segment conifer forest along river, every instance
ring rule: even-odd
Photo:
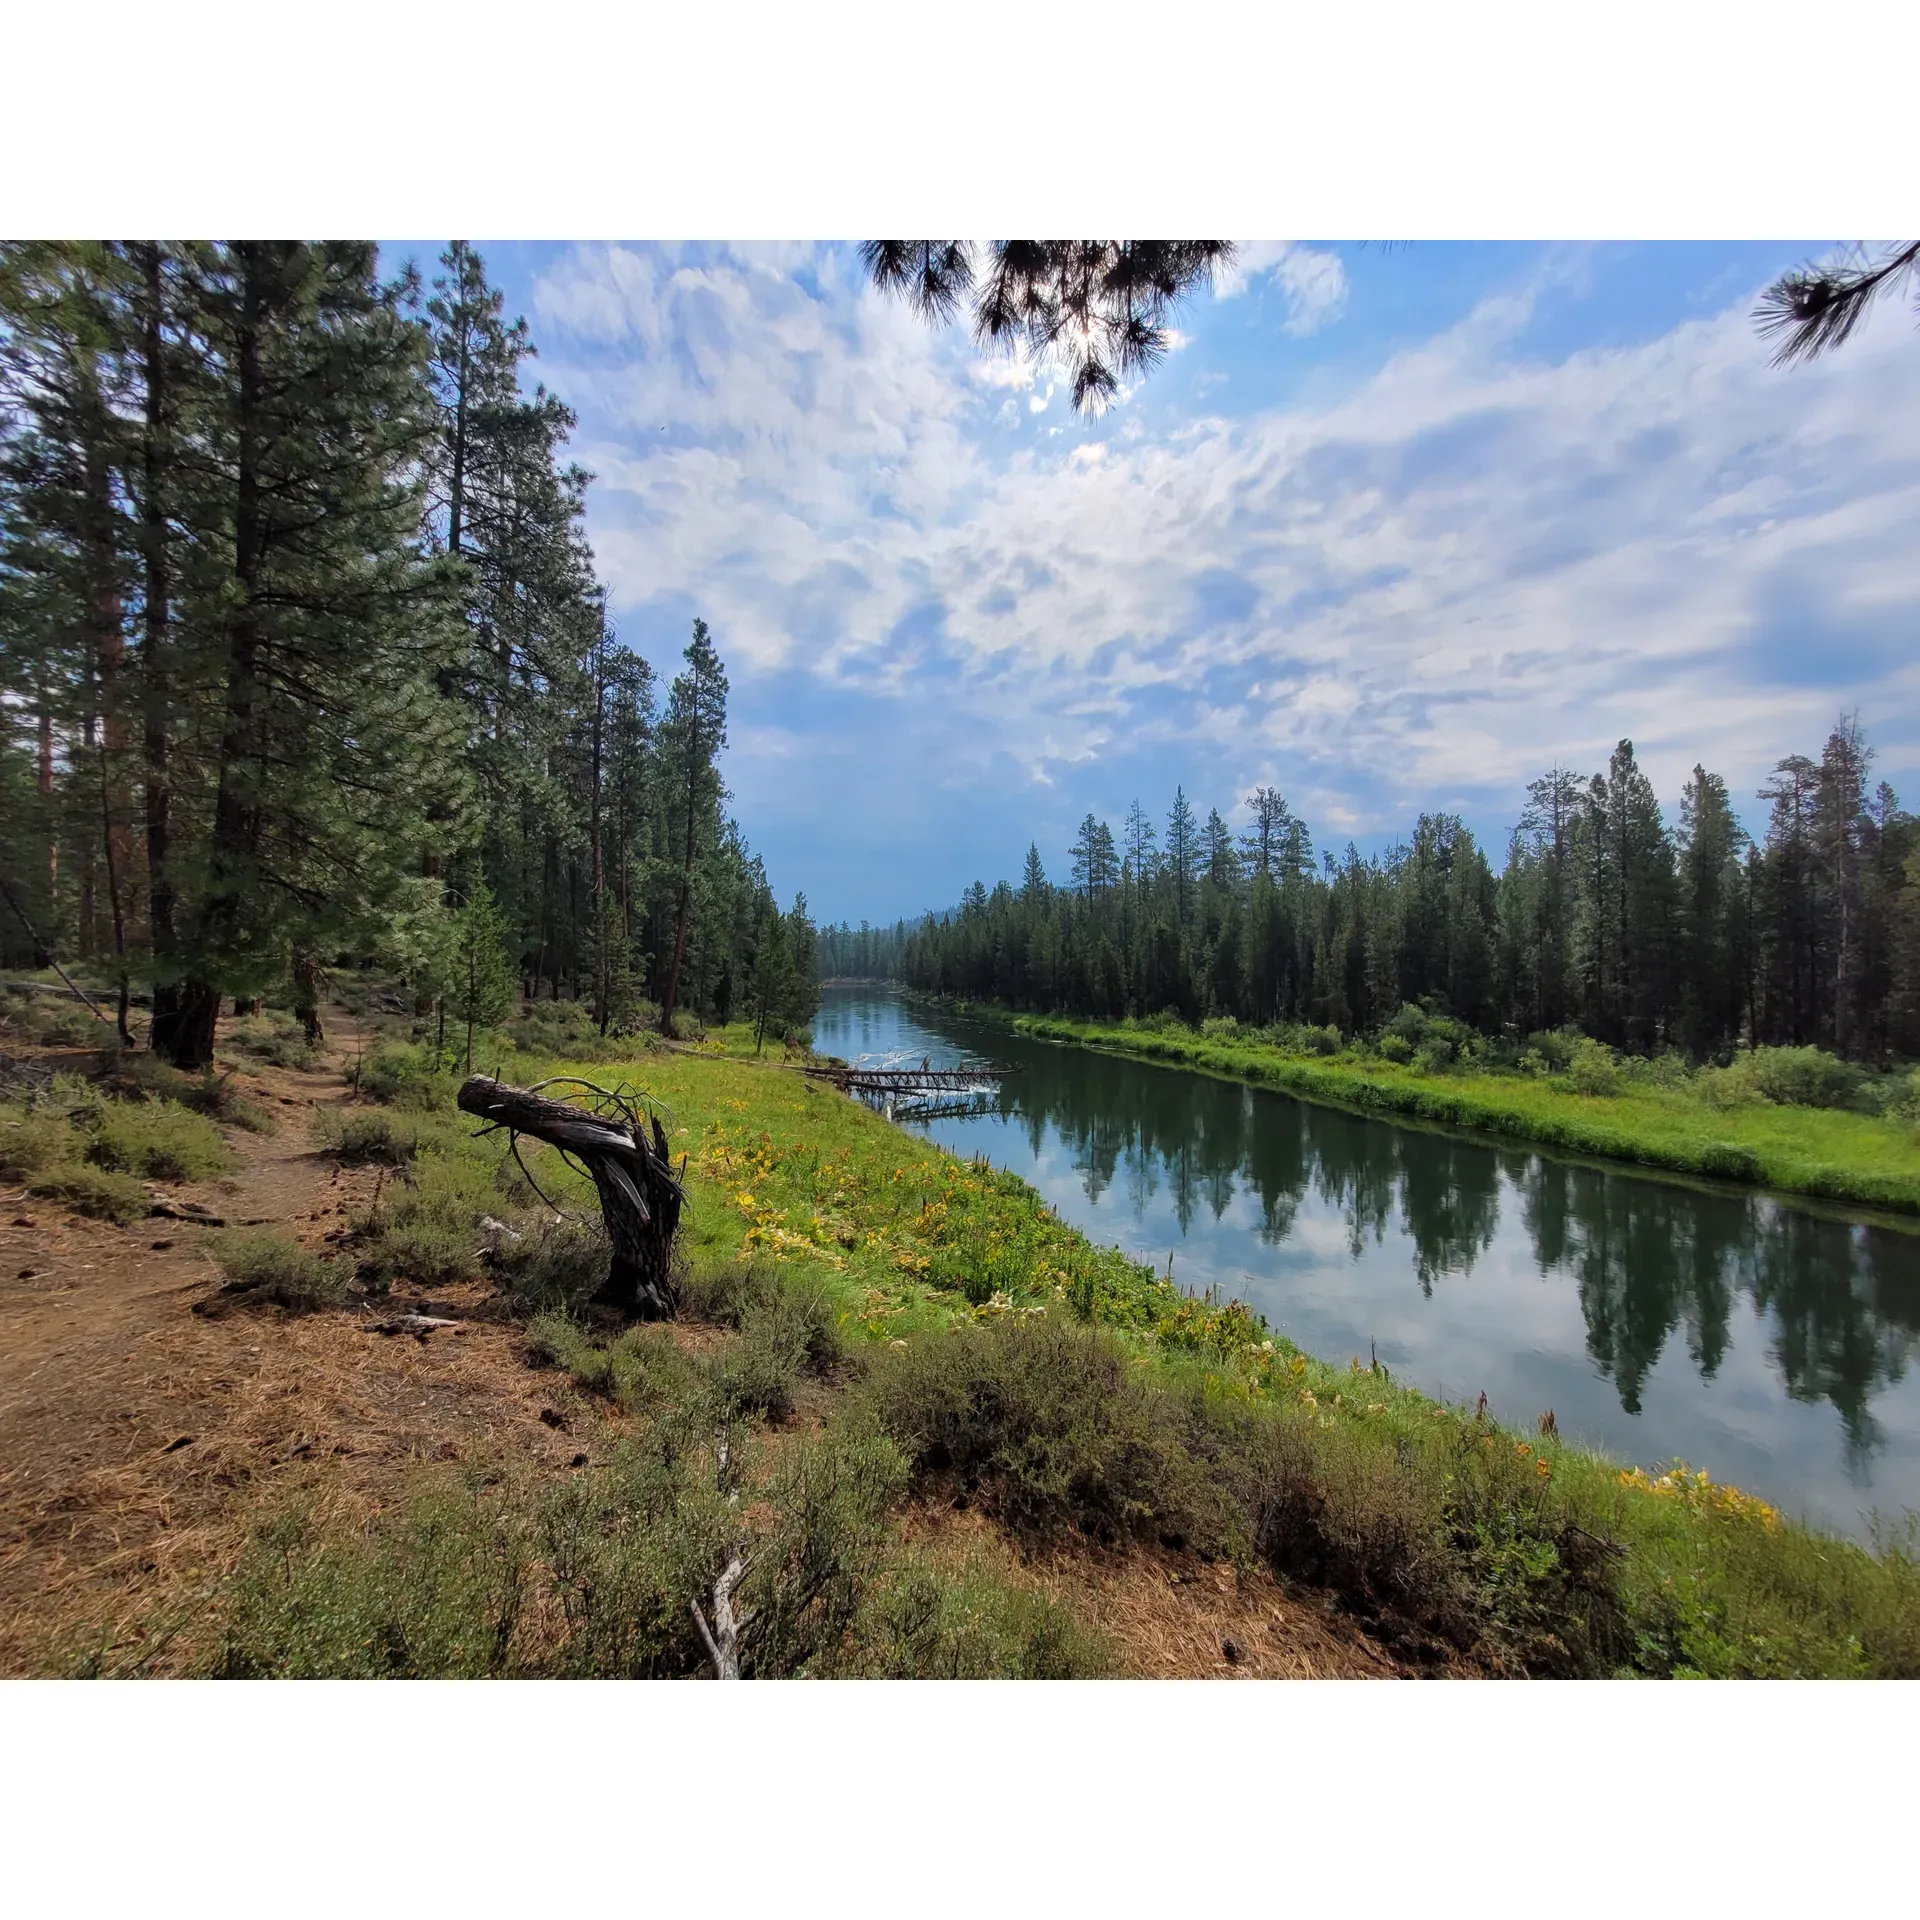
[[[1528,1429],[1550,1407],[1565,1438],[1651,1469],[1680,1457],[1816,1525],[1865,1539],[1873,1510],[1893,1519],[1920,1505],[1920,1385],[1908,1368],[1920,1335],[1920,1232],[1765,1193],[1666,1179],[1514,1145],[1382,1121],[1194,1072],[1028,1038],[863,986],[827,986],[813,1031],[817,1050],[860,1064],[998,1064],[1015,1070],[968,1109],[894,1115],[964,1158],[979,1154],[1026,1179],[1069,1225],[1150,1263],[1187,1289],[1243,1297],[1301,1349],[1336,1364],[1376,1354],[1397,1381],[1458,1403],[1485,1393],[1493,1416]]]

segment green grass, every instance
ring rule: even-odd
[[[1623,1083],[1614,1094],[1582,1095],[1563,1079],[1493,1071],[1425,1072],[1375,1056],[1290,1053],[1241,1039],[1210,1039],[1198,1032],[1037,1016],[1010,1016],[969,1005],[969,1018],[1000,1019],[1024,1035],[1079,1044],[1276,1088],[1360,1111],[1487,1133],[1635,1165],[1751,1184],[1897,1212],[1920,1213],[1920,1132],[1908,1121],[1824,1108],[1767,1104],[1714,1106],[1687,1088]]]

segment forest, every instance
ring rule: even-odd
[[[1447,1016],[1494,1040],[1576,1030],[1621,1051],[1725,1061],[1738,1046],[1817,1046],[1866,1063],[1920,1055],[1920,824],[1871,773],[1873,752],[1855,716],[1842,716],[1818,755],[1783,758],[1757,796],[1771,803],[1764,835],[1755,839],[1739,824],[1725,779],[1696,765],[1671,826],[1629,740],[1591,777],[1558,767],[1531,783],[1499,873],[1457,814],[1423,813],[1409,838],[1382,855],[1316,853],[1308,826],[1272,787],[1247,796],[1248,827],[1236,835],[1216,807],[1202,820],[1181,789],[1162,830],[1136,801],[1119,831],[1089,813],[1070,849],[1070,884],[1051,882],[1035,846],[1017,883],[973,884],[957,908],[886,928],[830,926],[819,937],[829,976],[896,979],[913,988],[1033,1010],[1113,1018],[1163,1015],[1375,1035],[1409,1005]]]
[[[587,1002],[602,1032],[749,1017],[778,1032],[804,1025],[814,1005],[814,935],[803,896],[785,913],[724,804],[728,680],[712,634],[698,619],[670,685],[617,638],[583,525],[590,475],[568,454],[574,414],[531,374],[537,348],[466,242],[448,245],[429,280],[411,261],[388,274],[373,242],[7,243],[0,257],[0,964],[39,967],[65,959],[117,992],[123,1037],[131,1002],[150,1006],[152,1049],[183,1069],[210,1062],[221,1004],[278,996],[316,1030],[330,969],[377,965],[435,1028],[496,1021],[520,998]]]

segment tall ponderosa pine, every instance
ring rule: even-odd
[[[209,251],[197,267],[195,297],[207,346],[208,374],[194,431],[197,475],[186,510],[195,524],[179,619],[207,670],[220,720],[210,752],[211,819],[196,861],[179,1005],[153,1043],[180,1067],[210,1061],[221,992],[258,993],[282,975],[289,939],[338,944],[379,911],[399,871],[393,823],[457,803],[456,754],[433,688],[450,652],[449,576],[420,553],[418,472],[433,427],[419,375],[424,341],[401,311],[405,283],[380,284],[370,243],[235,242]]]
[[[726,741],[727,680],[704,620],[695,620],[691,640],[685,652],[686,669],[673,681],[661,734],[672,821],[673,844],[679,865],[672,952],[661,1003],[660,1031],[670,1034],[686,953],[690,919],[694,910],[695,872],[703,845],[711,847],[724,792],[715,760]]]

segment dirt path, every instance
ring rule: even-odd
[[[551,1387],[528,1367],[513,1329],[483,1318],[424,1336],[384,1337],[370,1329],[396,1308],[295,1318],[223,1306],[202,1230],[157,1218],[124,1229],[70,1216],[58,1205],[0,1187],[0,1674],[62,1666],[76,1638],[122,1635],[174,1589],[232,1561],[256,1504],[290,1478],[322,1481],[327,1495],[375,1506],[392,1488],[395,1465],[506,1443],[564,1468],[575,1447],[538,1418]],[[264,1068],[239,1075],[240,1089],[271,1106],[281,1121],[276,1135],[229,1134],[239,1163],[225,1180],[168,1190],[236,1224],[269,1224],[317,1246],[372,1200],[373,1172],[338,1169],[311,1145],[313,1112],[347,1097],[339,1071]],[[484,1288],[438,1289],[432,1310],[485,1312]]]

